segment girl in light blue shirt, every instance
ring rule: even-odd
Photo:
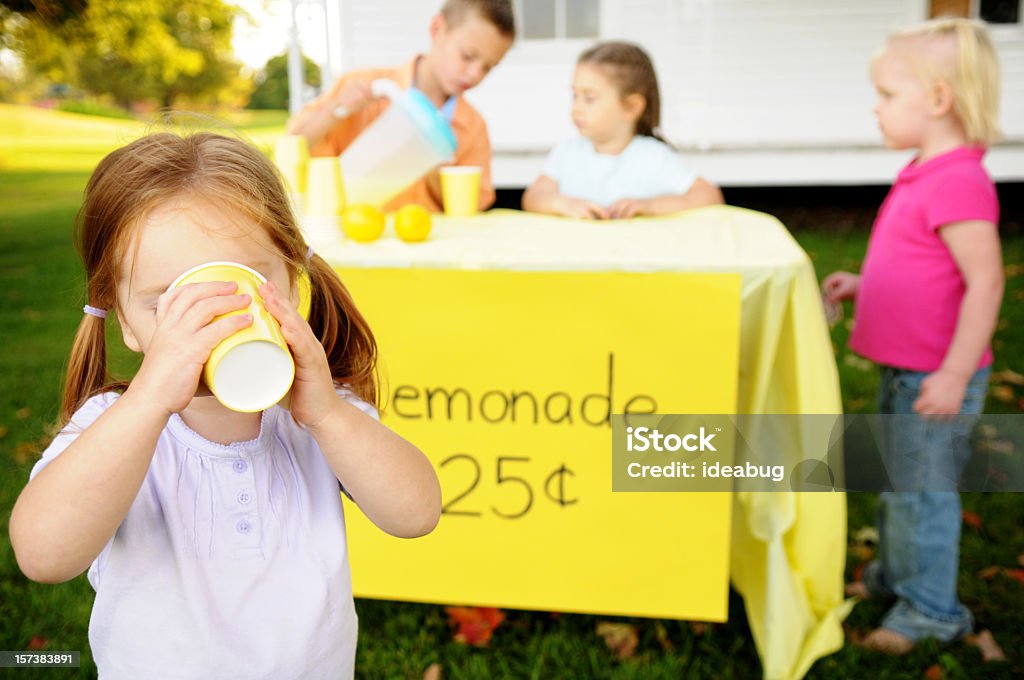
[[[657,132],[660,118],[660,96],[655,72],[649,56],[638,46],[622,42],[605,42],[590,48],[579,57],[573,81],[572,118],[580,136],[564,140],[551,152],[540,175],[523,195],[524,210],[588,219],[627,218],[636,216],[668,214],[689,208],[722,203],[722,196],[717,186],[695,174]]]

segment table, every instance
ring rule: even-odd
[[[700,295],[727,311],[731,284],[739,299],[738,327],[722,312],[712,335],[716,369],[732,366],[729,380],[707,381],[707,393],[695,402],[676,401],[689,411],[708,413],[729,403],[735,413],[841,413],[838,377],[813,269],[806,255],[775,217],[724,205],[665,217],[598,223],[499,210],[471,218],[450,219],[436,215],[430,241],[408,245],[389,235],[370,245],[328,238],[322,227],[311,240],[318,253],[338,269],[377,332],[375,314],[393,319],[383,325],[382,362],[389,371],[388,349],[435,341],[403,335],[400,310],[409,287],[437,282],[446,297],[421,304],[451,310],[484,290],[499,291],[501,281],[527,281],[526,289],[542,290],[546,281],[579,282],[579,294],[593,284],[609,291],[639,281],[632,294],[644,295],[662,285],[702,291]],[[842,598],[846,527],[845,498],[841,493],[734,493],[728,494],[643,494],[658,497],[653,507],[704,508],[690,530],[704,531],[694,544],[728,543],[728,550],[709,557],[704,569],[687,574],[714,583],[713,573],[725,571],[743,598],[766,678],[802,677],[818,657],[835,651],[844,643],[841,622],[852,606]],[[553,465],[531,480],[523,471],[534,462],[510,455],[498,469],[482,469],[468,457],[445,463],[494,478],[505,494],[490,509],[505,515],[516,514],[511,491],[535,503],[543,483],[569,479]],[[403,580],[392,576],[389,589],[362,592],[360,580],[373,580],[358,555],[382,546],[361,529],[348,513],[355,593],[399,599],[430,599],[402,596]],[[392,392],[392,411],[415,415],[413,392]],[[437,362],[455,365],[467,358],[466,347],[450,347],[436,352]],[[654,305],[681,305],[691,314],[715,314],[689,300],[662,296]],[[657,351],[672,351],[671,337],[686,325],[647,328],[646,334],[666,336]],[[502,323],[498,316],[478,325],[472,342],[488,342],[488,324]],[[695,609],[711,613],[720,601],[718,592]],[[385,416],[385,422],[400,431],[414,421]],[[557,587],[571,587],[578,578],[562,575]],[[677,608],[677,617],[716,619],[714,615],[692,616]],[[602,583],[584,580],[582,588],[600,588]],[[388,375],[402,387],[409,387],[402,376]],[[558,549],[550,536],[542,549]],[[471,282],[473,290],[460,289],[460,281]],[[524,279],[508,279],[510,273],[529,275]],[[573,446],[571,436],[555,446]],[[739,332],[733,343],[720,339]]]

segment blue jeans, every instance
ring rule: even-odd
[[[953,640],[973,631],[973,616],[957,597],[961,508],[956,482],[970,454],[967,441],[973,418],[962,418],[947,423],[927,421],[914,415],[912,406],[919,394],[921,383],[928,374],[882,366],[878,412],[904,416],[890,421],[882,436],[883,457],[894,489],[915,489],[881,493],[878,521],[880,540],[878,559],[865,568],[864,582],[870,592],[895,596],[899,599],[882,621],[882,626],[916,641],[929,636],[945,642]],[[978,370],[969,382],[961,410],[963,416],[976,416],[982,412],[990,371],[988,367]]]

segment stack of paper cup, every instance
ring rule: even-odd
[[[305,212],[302,222],[303,230],[307,240],[316,250],[340,243],[340,219],[345,206],[345,199],[340,164],[337,157],[317,157],[309,159]]]
[[[202,377],[205,384],[221,403],[233,410],[241,412],[255,412],[265,410],[279,401],[288,393],[294,378],[294,361],[278,323],[266,308],[258,291],[259,286],[267,281],[262,275],[247,266],[232,262],[209,262],[190,269],[178,277],[168,288],[194,283],[230,281],[238,283],[237,294],[249,294],[253,300],[247,308],[222,315],[228,316],[246,313],[253,315],[253,323],[223,340],[213,350],[203,369]]]
[[[274,151],[274,160],[284,178],[295,212],[301,215],[304,211],[304,201],[307,188],[307,174],[309,157],[307,139],[302,135],[283,135],[275,140]]]

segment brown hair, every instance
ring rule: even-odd
[[[626,42],[613,41],[599,43],[583,52],[577,60],[577,64],[587,63],[602,66],[609,77],[619,90],[620,97],[624,98],[632,94],[639,94],[645,98],[645,107],[636,125],[636,134],[655,138],[663,142],[667,141],[660,134],[660,97],[656,73],[648,54],[638,45]]]
[[[309,272],[312,294],[309,324],[324,346],[333,378],[370,403],[377,405],[376,343],[372,333],[336,272],[315,254],[307,263],[307,246],[301,234],[280,177],[274,165],[258,150],[242,140],[202,131],[185,136],[171,133],[150,134],[108,154],[99,164],[89,180],[75,226],[75,242],[85,266],[88,304],[105,309],[118,309],[117,284],[123,262],[133,240],[135,228],[153,209],[185,193],[198,196],[226,210],[244,215],[265,229],[272,243],[287,262],[293,283],[302,271]],[[112,381],[106,366],[105,330],[103,320],[86,313],[79,324],[69,360],[60,417],[62,427],[90,396],[113,389],[123,389],[128,383]]]
[[[514,15],[511,0],[446,0],[440,11],[449,27],[455,27],[464,22],[470,12],[474,12],[478,16],[492,24],[503,36],[514,39],[516,33]]]

